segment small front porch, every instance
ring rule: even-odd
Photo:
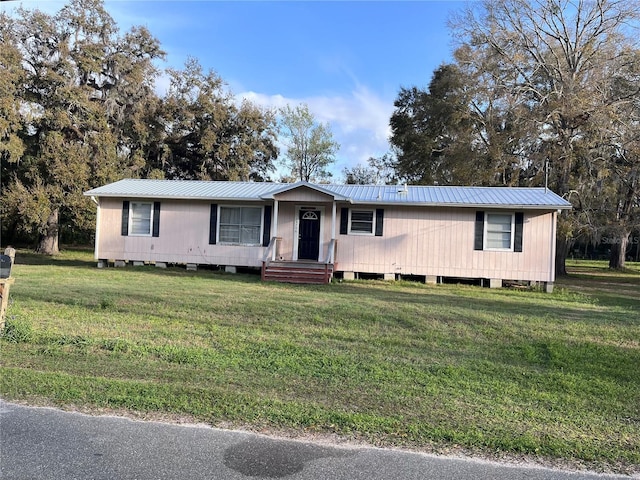
[[[321,261],[303,260],[279,260],[278,251],[279,238],[273,236],[262,260],[261,275],[262,281],[271,281],[287,283],[316,284],[326,284],[331,282],[336,266],[335,260],[336,246],[336,240],[332,239],[327,246],[326,254]]]
[[[269,228],[262,237],[270,236],[270,241],[262,259],[262,280],[294,283],[330,283],[335,270],[336,246],[337,202],[344,202],[349,200],[319,187],[305,184],[292,186],[288,185],[279,191],[263,197],[267,201],[273,201],[268,217]]]

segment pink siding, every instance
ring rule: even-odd
[[[386,207],[384,221],[384,233],[383,237],[346,235],[338,235],[337,259],[339,271],[445,276],[450,277],[491,278],[537,281],[553,281],[553,225],[555,221],[553,213],[525,213],[523,229],[523,252],[474,251],[474,233],[475,209],[448,209],[392,208]]]
[[[295,204],[291,203],[279,203],[278,230],[278,237],[280,237],[279,254],[283,259],[290,260],[293,258],[293,244],[295,220]]]
[[[96,257],[101,259],[160,262],[247,266],[260,266],[265,248],[260,246],[209,245],[209,232],[210,202],[162,201],[160,219],[160,237],[132,236],[121,236],[122,200],[114,199],[100,199],[100,206],[98,242],[96,248]]]

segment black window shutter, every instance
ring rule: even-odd
[[[271,233],[272,211],[272,206],[266,205],[264,208],[264,218],[263,222],[264,226],[263,233],[263,241],[262,243],[265,247],[269,246]]]
[[[376,209],[376,221],[375,232],[375,236],[382,236],[383,234],[384,211],[384,209]]]
[[[153,219],[152,236],[155,237],[159,237],[160,217],[160,207],[161,203],[159,202],[154,202]]]
[[[349,209],[347,208],[341,208],[340,229],[340,234],[345,236],[348,232],[348,213]]]
[[[514,252],[522,252],[523,242],[523,224],[524,216],[523,212],[515,212],[515,222],[514,245]]]
[[[483,245],[484,223],[484,211],[477,211],[476,214],[475,227],[474,246],[474,250],[483,250]]]
[[[209,244],[216,244],[217,217],[218,204],[211,204],[210,209],[210,217]]]
[[[122,212],[121,235],[124,236],[128,236],[129,211],[130,206],[130,202],[128,201],[123,201]]]

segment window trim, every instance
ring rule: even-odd
[[[488,211],[483,215],[485,215],[483,229],[483,250],[486,251],[509,252],[514,252],[515,224],[515,212],[492,211]],[[507,248],[496,248],[488,247],[489,239],[489,215],[495,215],[510,216],[511,220],[510,227],[510,246]]]
[[[375,236],[376,232],[376,219],[377,221],[376,209],[361,208],[359,209],[349,208],[347,234],[350,235]],[[357,231],[352,231],[352,214],[354,211],[361,212],[370,212],[372,216],[371,225],[371,232]]]
[[[217,211],[217,215],[216,236],[218,245],[239,246],[246,246],[251,247],[262,246],[264,231],[264,205],[246,205],[224,204],[222,205],[218,205]],[[220,230],[222,223],[222,219],[221,210],[224,208],[234,208],[238,209],[249,208],[260,209],[260,228],[256,243],[226,242],[221,239]]]
[[[128,224],[128,232],[127,236],[142,237],[153,237],[154,213],[154,202],[134,201],[130,201],[129,205]],[[147,233],[134,233],[133,228],[134,217],[135,211],[134,205],[148,205],[150,209],[149,227]]]

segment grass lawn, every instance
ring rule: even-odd
[[[18,251],[6,328],[0,343],[0,394],[4,399],[101,411],[126,411],[270,431],[309,434],[333,434],[378,445],[394,445],[432,451],[460,450],[485,455],[522,456],[629,473],[640,471],[640,264],[622,273],[610,273],[603,262],[569,262],[570,275],[558,282],[554,293],[446,285],[431,286],[402,282],[343,282],[320,287],[261,283],[258,276],[148,267],[97,269],[89,251],[67,251],[54,258],[44,258]]]

